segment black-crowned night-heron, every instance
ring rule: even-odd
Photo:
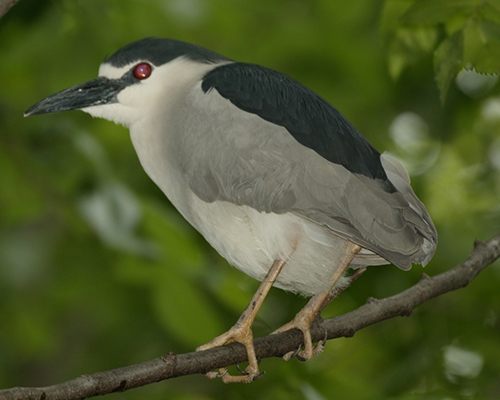
[[[284,74],[256,65],[236,62],[209,50],[175,40],[148,38],[125,46],[101,64],[98,78],[62,91],[43,100],[26,111],[27,116],[77,109],[127,126],[143,168],[180,212],[229,263],[262,283],[238,321],[230,330],[198,349],[203,350],[236,341],[246,346],[249,363],[243,376],[230,376],[224,369],[208,376],[221,376],[225,382],[250,382],[259,376],[251,326],[266,295],[272,286],[313,297],[294,319],[277,331],[298,328],[304,333],[304,347],[297,356],[308,360],[321,350],[322,342],[315,348],[311,339],[310,326],[315,317],[331,298],[333,293],[349,283],[345,269],[392,263],[405,271],[410,269],[412,263],[426,264],[434,254],[437,238],[435,227],[424,206],[414,194],[404,167],[389,155],[380,153],[333,107],[312,91]]]

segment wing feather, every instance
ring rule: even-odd
[[[298,111],[287,106],[291,94],[271,95],[264,99],[254,95],[255,87],[249,92],[240,81],[232,85],[228,77],[223,90],[205,90],[195,119],[189,115],[183,123],[190,135],[185,134],[189,157],[179,155],[181,165],[191,189],[204,201],[211,202],[218,200],[251,207],[265,213],[294,213],[360,245],[403,269],[409,269],[412,262],[425,264],[433,256],[437,240],[436,230],[425,208],[411,188],[408,175],[401,164],[390,156],[370,150],[369,164],[356,167],[356,171],[349,170],[344,164],[324,157],[316,149],[303,144],[283,123],[277,123],[269,120]],[[364,173],[377,163],[384,169],[373,174]],[[266,118],[254,110],[259,107],[268,107]],[[341,136],[329,135],[329,147],[336,146],[335,139]],[[350,138],[352,147],[358,144],[357,133]],[[215,130],[203,122],[208,118],[217,126]],[[321,124],[312,124],[302,129],[318,128]],[[248,105],[246,112],[242,112],[244,98]],[[310,111],[315,114],[328,112],[323,109]],[[364,148],[367,142],[364,138],[359,142]],[[337,119],[338,124],[345,124],[344,119]],[[306,118],[299,121],[302,125],[307,122]],[[190,107],[198,106],[195,101]],[[212,87],[219,88],[212,81]]]

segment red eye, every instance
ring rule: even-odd
[[[147,63],[141,63],[134,67],[133,73],[136,78],[142,80],[147,78],[151,75],[152,69],[151,65]]]

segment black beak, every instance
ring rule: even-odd
[[[54,113],[71,110],[81,109],[94,106],[112,103],[116,102],[118,93],[126,86],[121,79],[111,79],[104,77],[99,77],[95,79],[72,87],[52,95],[37,103],[28,109],[24,114],[24,116]]]

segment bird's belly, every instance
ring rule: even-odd
[[[262,281],[275,260],[285,260],[286,264],[274,285],[282,289],[311,296],[328,288],[330,279],[335,269],[340,267],[339,260],[345,248],[346,240],[292,213],[278,214],[259,212],[252,208],[221,201],[207,203],[195,197],[191,200],[190,211],[190,221],[194,226],[219,253],[231,264],[255,279]],[[337,285],[345,284],[341,279]]]
[[[178,168],[169,164],[174,157],[163,157],[158,146],[152,146],[150,141],[137,141],[138,135],[131,136],[143,167],[151,178],[162,190],[178,210],[229,263],[255,279],[262,281],[275,260],[285,260],[286,264],[275,283],[275,287],[309,296],[325,290],[329,285],[329,280],[336,268],[340,267],[339,262],[347,241],[328,230],[297,215],[290,213],[279,214],[258,212],[251,207],[233,204],[225,201],[206,202],[197,197],[186,183]],[[353,262],[358,265],[371,265],[388,263],[372,253],[359,256]],[[140,129],[131,130],[140,134]],[[338,284],[344,284],[345,280],[340,280]]]

